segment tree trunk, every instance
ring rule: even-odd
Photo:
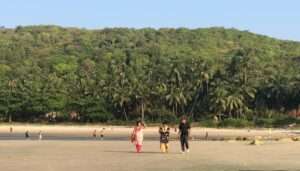
[[[177,103],[175,103],[175,114],[177,117]]]
[[[128,117],[125,109],[123,106],[123,113],[126,121],[128,121]]]
[[[12,121],[12,115],[8,113],[10,112],[7,110],[5,111],[5,115],[7,118],[9,123],[13,122]]]
[[[13,115],[9,114],[8,119],[9,123],[12,123],[12,116]]]
[[[208,89],[209,85],[208,84],[208,80],[206,80],[206,96],[208,96],[208,92],[209,90]]]
[[[172,110],[173,113],[176,117],[175,109],[175,105],[173,105]]]
[[[145,108],[144,103],[142,99],[141,108],[141,117],[143,123],[144,121],[144,106]]]
[[[244,81],[244,85],[248,84],[247,83],[247,73],[245,68],[244,71],[244,79],[243,77]]]

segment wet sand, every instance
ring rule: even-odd
[[[14,132],[10,132],[10,125],[0,125],[0,140],[24,140],[24,134],[27,129],[30,133],[32,139],[37,139],[38,133],[40,131],[42,131],[44,140],[94,140],[92,134],[95,129],[97,130],[97,134],[99,137],[101,129],[105,127],[104,136],[104,140],[111,140],[128,141],[130,134],[132,130],[132,127],[118,126],[105,126],[99,125],[77,126],[53,125],[12,125],[13,131]],[[265,139],[271,140],[288,137],[296,137],[300,136],[300,130],[274,129],[224,129],[208,128],[194,127],[191,134],[194,140],[226,140],[242,138],[253,139],[259,136]],[[153,141],[158,139],[158,127],[147,127],[145,130],[145,139],[148,140],[153,140]],[[176,140],[178,136],[178,132],[175,132],[175,129],[171,129],[171,140]]]

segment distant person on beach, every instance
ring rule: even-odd
[[[214,115],[213,119],[214,123],[214,124],[218,124],[219,123],[219,119],[217,115]]]
[[[25,133],[25,138],[27,139],[31,138],[30,137],[28,129]]]
[[[162,153],[168,152],[169,148],[169,143],[170,129],[167,124],[167,122],[163,122],[162,126],[159,128],[160,140],[160,149]]]
[[[131,142],[135,144],[137,154],[138,153],[140,153],[142,149],[143,140],[143,136],[144,124],[143,125],[142,121],[137,121],[136,126],[135,126],[131,135]]]
[[[41,140],[43,139],[42,131],[40,130],[38,134],[38,139]]]
[[[92,134],[92,137],[96,139],[97,137],[97,130],[95,129]]]
[[[181,120],[179,126],[179,134],[180,138],[181,148],[182,153],[189,152],[189,144],[188,140],[189,142],[190,131],[191,127],[187,120],[187,119],[184,115]]]
[[[103,129],[100,131],[100,139],[103,140],[104,138],[104,134],[105,128],[101,128]]]
[[[9,131],[11,132],[9,133],[13,133],[13,127],[10,127]]]

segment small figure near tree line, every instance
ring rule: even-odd
[[[41,140],[43,139],[42,131],[40,130],[38,134],[38,139]]]
[[[101,128],[103,129],[100,131],[100,139],[103,140],[104,138],[104,134],[105,128]]]
[[[25,138],[28,139],[30,138],[30,135],[28,130],[26,130],[25,134]]]
[[[95,140],[97,137],[97,130],[95,129],[92,134],[92,136]]]
[[[105,128],[102,128],[100,131],[99,137],[100,135],[100,140],[103,140],[104,138],[104,134]],[[95,139],[97,139],[97,129],[95,129],[92,133],[92,137]]]
[[[13,127],[10,127],[9,132],[12,133],[13,133]]]

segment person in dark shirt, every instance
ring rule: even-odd
[[[190,131],[191,127],[189,123],[188,122],[186,117],[183,117],[181,120],[181,121],[179,125],[179,131],[181,147],[182,153],[187,152],[189,152],[189,144],[188,139],[189,141]]]
[[[169,144],[167,143],[169,143],[170,129],[167,124],[167,122],[163,122],[162,126],[159,128],[160,140],[160,148],[162,153],[168,152],[169,148]]]
[[[25,138],[27,139],[31,138],[30,137],[28,129],[25,133]]]

